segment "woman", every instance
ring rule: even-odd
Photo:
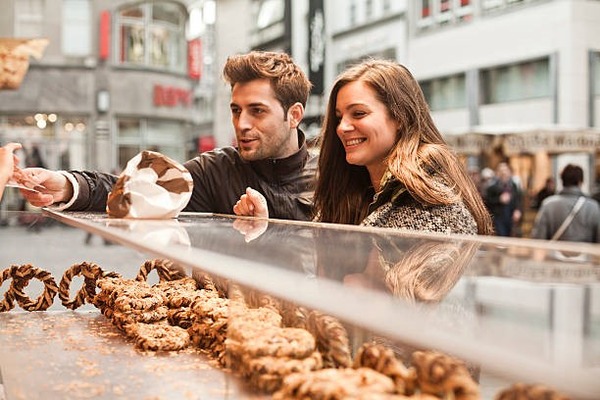
[[[346,70],[335,81],[329,99],[321,134],[319,172],[314,201],[316,220],[325,222],[396,228],[432,232],[467,234],[493,234],[492,222],[479,193],[465,169],[445,142],[434,123],[419,84],[405,67],[388,60],[368,60]],[[236,214],[266,216],[257,211],[262,208],[255,200],[256,193],[247,191],[233,209]]]
[[[5,186],[12,176],[13,175],[14,167],[17,163],[16,161],[16,157],[13,152],[21,148],[21,145],[17,143],[9,143],[4,146],[0,148],[0,200],[2,197]]]

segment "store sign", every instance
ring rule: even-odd
[[[102,11],[100,17],[99,42],[99,58],[102,60],[106,60],[110,57],[111,24],[110,20],[111,16],[109,11]]]
[[[447,142],[454,150],[456,152],[460,154],[471,155],[478,155],[487,149],[491,148],[493,140],[490,136],[470,133],[472,134],[454,135],[446,135],[445,138]]]
[[[503,137],[503,146],[505,154],[509,155],[527,153],[531,154],[542,151],[550,153],[579,152],[588,152],[593,151],[600,146],[600,131],[582,131],[546,132],[529,132],[525,134],[511,134]]]
[[[188,42],[188,75],[191,79],[198,80],[201,78],[202,68],[202,43],[200,38],[196,38]]]
[[[181,106],[188,107],[192,105],[192,91],[190,90],[160,85],[154,85],[153,98],[153,102],[156,107],[175,107],[179,105]]]

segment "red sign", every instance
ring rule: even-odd
[[[106,60],[110,57],[110,52],[111,20],[110,22],[111,15],[109,11],[102,11],[100,16],[99,49],[99,58],[102,60]]]
[[[162,106],[169,107],[173,107],[180,105],[188,107],[192,104],[192,91],[190,90],[166,86],[158,85],[154,85],[153,98],[154,105],[158,107]]]
[[[216,142],[214,136],[210,135],[211,136],[202,136],[198,138],[198,149],[199,153],[201,153],[212,150],[216,147]]]
[[[191,79],[198,80],[201,78],[202,68],[202,44],[200,38],[196,38],[188,42],[188,75]]]

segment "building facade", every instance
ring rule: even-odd
[[[592,192],[600,171],[596,150],[600,141],[600,0],[170,0],[139,2],[123,0],[1,0],[0,37],[47,37],[51,41],[42,60],[34,61],[19,91],[0,91],[0,141],[19,140],[29,149],[37,148],[46,166],[53,168],[93,168],[116,171],[140,149],[156,149],[181,161],[200,151],[234,143],[229,110],[230,88],[220,79],[221,68],[228,56],[254,49],[286,51],[306,70],[314,86],[302,127],[309,137],[317,137],[330,86],[339,72],[352,63],[367,57],[392,58],[408,66],[421,84],[437,124],[470,168],[494,167],[501,159],[508,159],[528,191],[537,191],[548,176],[556,176],[564,163],[571,161],[586,164],[586,189]]]
[[[409,19],[411,33],[408,45],[408,64],[420,81],[439,127],[473,167],[494,166],[499,160],[508,158],[527,190],[538,191],[548,176],[557,176],[564,164],[570,161],[580,163],[586,171],[586,191],[594,191],[593,182],[600,174],[596,149],[600,143],[600,93],[598,89],[600,48],[600,2],[596,0],[570,1],[548,0],[416,0]]]
[[[211,58],[205,55],[215,46],[211,25],[214,21],[214,1],[152,1],[144,2],[101,0],[1,0],[0,37],[46,37],[50,42],[41,61],[31,61],[29,70],[19,89],[0,91],[0,142],[17,141],[23,143],[25,152],[24,162],[29,165],[41,165],[53,169],[76,169],[91,168],[106,171],[119,171],[131,157],[143,149],[154,149],[182,162],[198,150],[202,137],[212,135],[213,76]]]

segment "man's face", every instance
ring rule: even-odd
[[[232,115],[232,120],[241,157],[250,161],[272,158],[284,158],[296,152],[298,148],[297,137],[293,120],[288,113],[287,119],[281,104],[276,98],[269,81],[264,78],[243,83],[237,83],[233,86],[230,107]]]

